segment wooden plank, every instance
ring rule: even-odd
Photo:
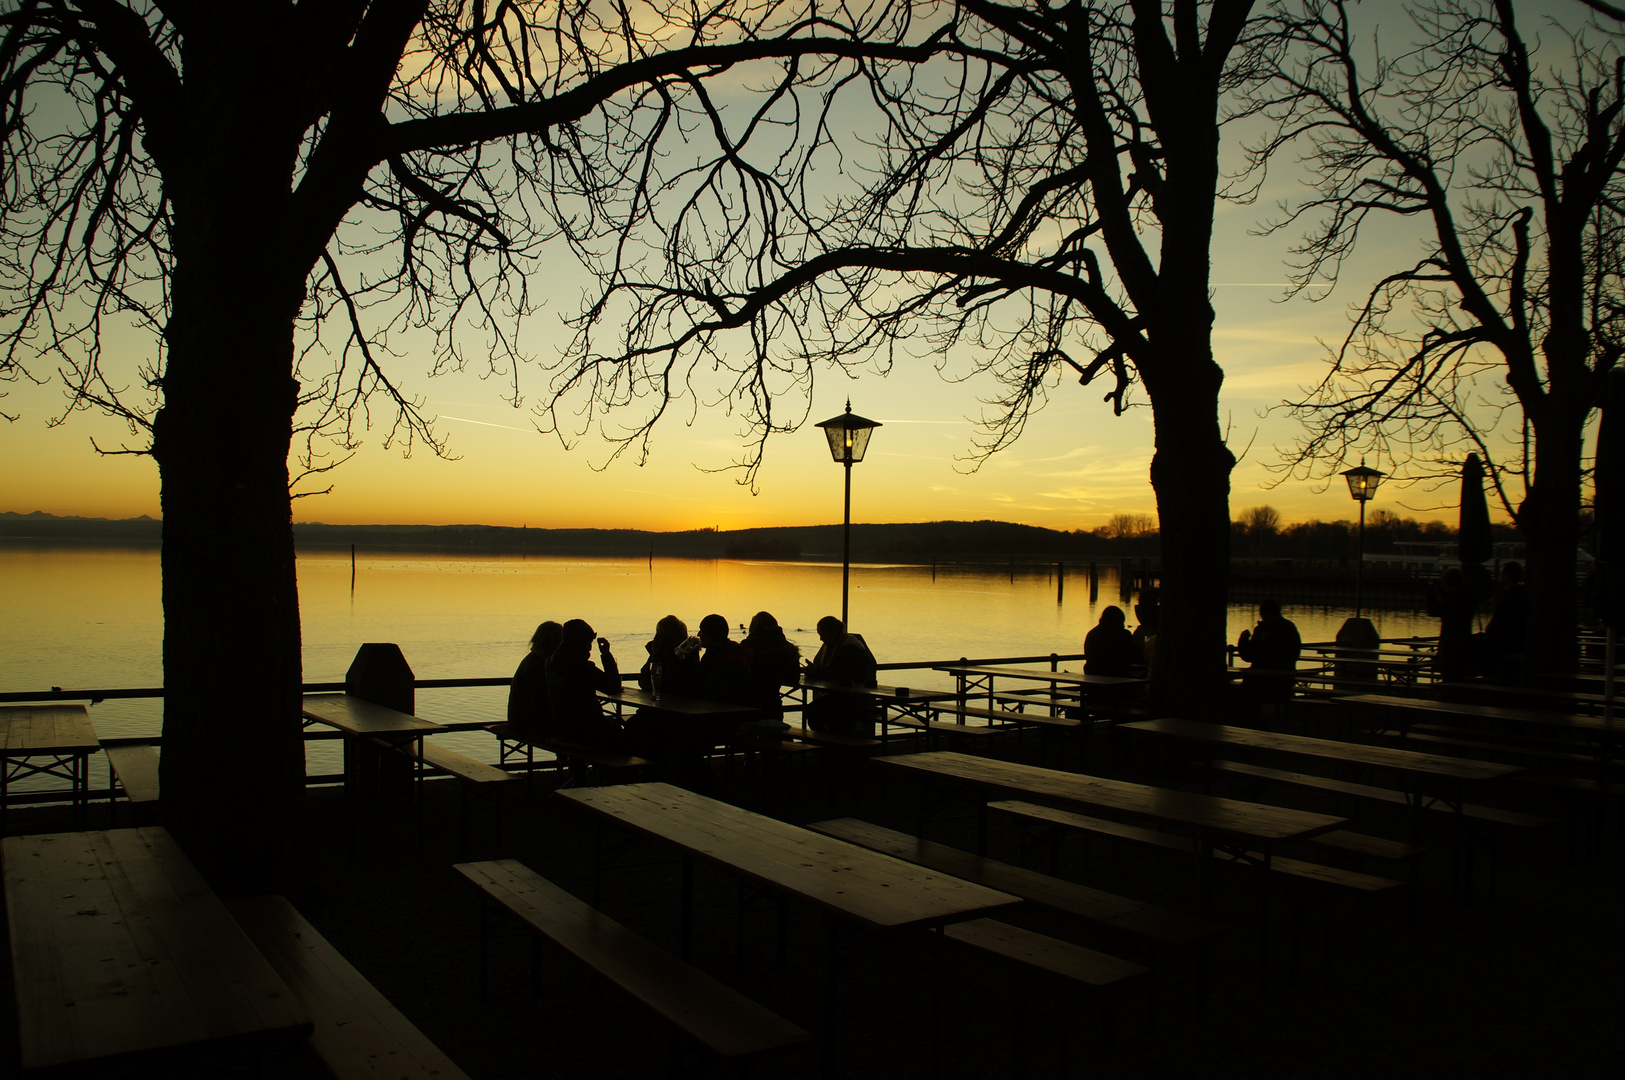
[[[811,829],[1020,897],[1028,901],[1153,944],[1180,947],[1203,943],[1224,932],[1222,927],[1202,919],[990,859],[852,818],[813,823]]]
[[[343,693],[304,694],[302,712],[306,718],[330,725],[354,736],[425,734],[445,730],[441,725]]]
[[[336,950],[281,896],[268,896],[228,901],[227,906],[234,918],[317,1020],[309,1042],[318,1056],[340,1080],[464,1080],[467,1075],[454,1064]]]
[[[423,760],[431,767],[476,784],[503,783],[521,780],[517,774],[470,758],[425,741],[423,745]]]
[[[77,704],[0,706],[0,748],[5,756],[20,756],[83,753],[91,753],[100,746],[86,706]]]
[[[148,1055],[178,1048],[304,1037],[311,1029],[310,1016],[251,944],[163,829],[129,829],[100,832],[8,837],[2,847],[23,1065],[29,1068]]]
[[[602,788],[561,790],[555,795],[585,806],[633,830],[665,840],[726,867],[768,889],[791,894],[875,931],[952,922],[1020,901],[1018,897],[960,880],[665,784],[651,783]]]
[[[985,786],[1065,801],[1146,817],[1212,835],[1266,842],[1302,839],[1346,825],[1346,818],[1143,785],[1112,779],[942,751],[875,758],[878,763]]]
[[[515,860],[455,864],[455,868],[496,903],[665,1020],[708,1053],[724,1058],[737,1059],[786,1049],[809,1041],[808,1033],[608,918]]]
[[[1150,969],[1125,960],[991,919],[977,919],[947,926],[944,931],[950,939],[1096,989],[1112,988],[1147,975]]]
[[[159,757],[157,749],[150,745],[135,744],[105,747],[104,752],[122,790],[132,806],[160,802]]]
[[[1481,782],[1506,778],[1527,771],[1523,767],[1420,752],[1392,747],[1353,743],[1259,730],[1251,728],[1175,719],[1156,719],[1123,724],[1120,729],[1166,736],[1208,745],[1318,758],[1331,761],[1387,769],[1407,775],[1470,782]]]

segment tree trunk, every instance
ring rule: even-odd
[[[1155,421],[1156,447],[1150,471],[1159,511],[1162,570],[1161,627],[1157,639],[1151,689],[1151,706],[1160,714],[1215,722],[1225,717],[1228,700],[1225,667],[1230,546],[1229,477],[1235,462],[1218,425],[1218,394],[1223,372],[1212,360],[1205,333],[1178,354],[1177,377],[1164,384],[1148,379]]]
[[[282,247],[296,131],[285,124],[281,141],[273,117],[243,117],[241,94],[195,90],[203,75],[193,72],[196,141],[165,176],[173,202],[174,265],[162,407],[155,420],[153,445],[162,483],[165,704],[161,769],[165,822],[217,891],[229,896],[286,889],[305,776],[300,714],[301,642],[287,462],[298,390],[293,374],[293,332],[310,260],[301,267]],[[225,71],[219,85],[240,85]]]

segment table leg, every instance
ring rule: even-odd
[[[823,982],[823,1001],[820,1045],[821,1049],[820,1074],[825,1080],[829,1080],[838,1075],[837,1063],[838,1019],[839,1010],[838,993],[839,952],[841,945],[841,927],[833,918],[825,917],[827,949]]]
[[[680,956],[685,962],[692,961],[693,888],[693,857],[685,850],[681,856],[681,897],[680,920]]]

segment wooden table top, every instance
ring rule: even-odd
[[[955,699],[961,696],[956,692],[897,687],[885,685],[844,685],[836,680],[802,677],[797,685],[802,689],[818,691],[835,691],[864,694],[881,701],[892,701],[904,704],[925,704]]]
[[[976,917],[1020,901],[1018,897],[961,880],[661,782],[560,790],[556,794],[638,832],[663,839],[733,871],[763,887],[805,899],[828,912],[872,930],[941,925]]]
[[[335,727],[352,736],[425,735],[446,730],[442,725],[343,693],[306,694],[303,699],[302,713],[306,718]]]
[[[23,1064],[27,1068],[126,1058],[194,1045],[303,1038],[314,1030],[309,1013],[250,942],[164,829],[139,829],[6,837],[0,844]]]
[[[618,691],[599,691],[598,695],[601,700],[685,716],[736,716],[742,720],[758,715],[760,710],[750,706],[707,700],[669,693],[662,693],[658,698],[651,692],[634,685],[625,685]]]
[[[99,749],[99,741],[85,706],[76,704],[51,704],[0,707],[0,756],[15,757],[52,754],[88,753]]]
[[[1208,835],[1268,843],[1306,838],[1347,825],[1345,818],[1163,788],[946,751],[880,756],[870,759],[876,763],[924,772],[1020,793],[1132,814]]]
[[[1084,686],[1145,685],[1148,680],[1142,677],[1120,677],[1074,672],[999,666],[965,665],[943,665],[932,669],[957,675],[1007,677]]]
[[[1390,769],[1410,775],[1473,782],[1489,781],[1526,773],[1526,767],[1414,751],[1263,731],[1249,728],[1175,719],[1160,719],[1122,724],[1122,728],[1213,744],[1277,752]]]
[[[1360,694],[1332,698],[1339,702],[1377,706],[1442,715],[1478,718],[1579,731],[1589,736],[1616,739],[1625,729],[1625,720],[1617,719],[1610,721],[1601,716],[1581,715],[1544,710],[1512,708],[1501,706],[1446,702],[1423,697],[1409,697],[1375,694]]]

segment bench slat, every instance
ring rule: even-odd
[[[736,1059],[789,1048],[808,1041],[808,1033],[625,928],[513,859],[458,864],[454,867],[490,899],[650,1009],[701,1048],[718,1057]]]
[[[104,747],[109,766],[132,806],[151,804],[160,802],[159,771],[159,755],[156,747],[146,744],[125,745]]]
[[[315,1017],[316,1026],[309,1045],[339,1080],[467,1080],[466,1076],[314,929],[292,905],[278,895],[226,901],[228,908],[261,953]]]
[[[981,918],[948,925],[944,929],[946,936],[955,941],[1096,989],[1110,988],[1148,974],[1149,969],[1128,961],[988,918]]]
[[[1077,830],[1193,854],[1197,850],[1191,838],[1014,800],[988,802],[988,808]],[[1268,863],[1272,871],[1302,880],[1349,889],[1358,892],[1375,893],[1403,887],[1403,882],[1316,863],[1273,855]],[[1239,861],[1239,857],[1215,848],[1211,855],[1222,861]],[[1262,853],[1247,852],[1246,858],[1262,862]]]
[[[1021,897],[1032,902],[1158,946],[1182,947],[1205,942],[1223,932],[1222,928],[1208,921],[984,857],[949,846],[923,840],[858,819],[846,818],[811,824],[808,828],[960,878]]]
[[[522,779],[514,773],[435,745],[426,740],[423,744],[423,760],[431,767],[477,784],[513,782]]]

